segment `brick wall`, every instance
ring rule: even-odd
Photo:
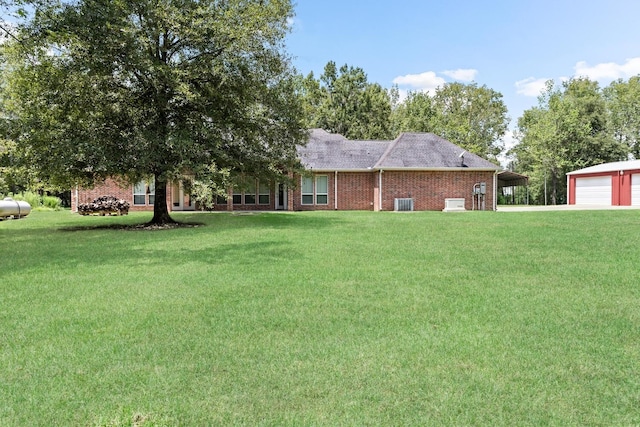
[[[485,210],[493,210],[493,172],[427,171],[385,171],[382,175],[382,210],[390,211],[394,210],[394,198],[414,198],[414,210],[444,210],[446,198],[465,198],[465,209],[472,210],[472,191],[475,183],[486,182]],[[333,173],[318,173],[313,176],[324,175],[328,177],[329,189],[329,203],[320,205],[302,205],[301,182],[298,176],[297,181],[298,185],[293,192],[293,210],[335,210],[334,196],[335,190],[335,179],[337,179],[338,196],[338,210],[372,210],[378,206],[377,191],[379,172],[343,173],[338,172],[337,176]]]
[[[414,210],[443,210],[445,198],[464,198],[466,210],[472,210],[472,190],[475,183],[486,182],[485,209],[493,210],[493,172],[427,171],[383,171],[382,176],[382,210],[393,211],[395,198],[414,198]],[[297,187],[288,191],[288,210],[335,210],[335,190],[337,181],[338,201],[337,206],[339,210],[373,210],[378,205],[377,192],[379,172],[339,172],[337,175],[333,172],[314,174],[327,176],[328,186],[328,204],[320,204],[302,205],[302,198],[300,177],[296,177]],[[103,184],[91,189],[78,189],[78,198],[76,198],[76,189],[72,190],[72,210],[76,212],[78,203],[88,203],[100,196],[109,195],[129,201],[132,211],[153,211],[153,205],[133,205],[133,187],[125,186],[110,178]],[[275,210],[275,189],[271,188],[269,204],[231,204],[231,196],[228,204],[217,205],[214,210]],[[170,210],[172,209],[170,184],[167,188],[167,202]]]
[[[71,190],[71,208],[73,212],[77,212],[77,208],[78,204],[89,203],[101,196],[113,196],[120,199],[126,200],[130,205],[130,211],[153,211],[153,205],[146,204],[144,205],[134,205],[133,200],[133,186],[125,184],[114,179],[107,179],[104,183],[96,185],[93,189],[81,188]],[[171,198],[171,186],[168,184],[166,202],[170,211],[172,207]],[[148,196],[145,201],[148,202]]]
[[[394,198],[414,198],[414,210],[443,210],[446,198],[465,198],[465,209],[472,210],[472,194],[474,183],[486,182],[485,210],[493,210],[493,182],[494,172],[486,172],[434,171],[417,172],[398,171],[384,171],[382,175],[382,210],[394,210]]]
[[[338,173],[337,179],[338,185],[338,209],[343,210],[373,210],[374,204],[374,181],[377,175],[372,172],[366,172],[364,173]]]

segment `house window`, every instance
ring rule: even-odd
[[[153,205],[155,197],[155,183],[153,179],[149,181],[143,180],[139,182],[134,185],[133,195],[134,199],[134,205]]]
[[[223,195],[217,195],[216,198],[216,204],[221,205],[226,205],[227,203],[227,197]]]
[[[243,186],[244,190],[242,193],[239,189],[233,195],[233,204],[238,205],[255,205],[256,203],[261,204],[270,204],[270,189],[268,185],[260,183],[257,180],[249,181]]]
[[[255,182],[250,182],[247,186],[247,188],[244,194],[244,200],[247,205],[256,203],[256,187]]]
[[[268,185],[261,183],[259,183],[259,190],[258,203],[261,204],[270,204],[270,189]]]
[[[328,204],[328,176],[316,176],[316,204],[323,205]]]
[[[302,183],[301,187],[302,197],[302,205],[311,205],[313,204],[324,205],[328,204],[328,176],[324,175],[319,175],[315,177],[315,182],[312,177],[302,177]]]
[[[302,205],[309,205],[313,204],[313,178],[304,176],[302,178],[301,193],[302,191]]]

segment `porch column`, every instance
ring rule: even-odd
[[[229,187],[227,191],[227,211],[233,211],[233,187]]]

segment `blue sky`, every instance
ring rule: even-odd
[[[626,79],[640,73],[640,1],[636,0],[534,0],[452,0],[442,1],[420,0],[298,0],[291,33],[288,38],[287,47],[297,69],[305,75],[312,71],[318,77],[328,61],[360,67],[367,73],[369,80],[389,89],[395,82],[402,90],[431,90],[446,82],[459,81],[465,83],[473,81],[502,93],[510,115],[512,130],[524,110],[537,105],[537,95],[547,79],[560,80],[576,76],[587,76],[605,86],[615,79]],[[511,143],[509,134],[505,142]]]

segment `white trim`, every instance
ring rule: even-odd
[[[496,171],[495,176],[494,174],[493,193],[493,203],[494,207],[493,211],[495,212],[497,211],[498,197],[497,191],[498,187],[498,177],[499,171]]]
[[[314,168],[308,170],[316,173],[345,172],[375,172],[384,170],[387,171],[435,171],[476,172],[481,171],[485,172],[489,171],[494,172],[499,172],[503,171],[499,167],[491,168],[483,168],[461,167],[389,167],[383,168],[350,169],[337,169],[333,168],[329,169],[324,169]]]
[[[383,171],[381,168],[379,171],[379,194],[379,211],[383,211],[382,200],[383,202],[382,191],[382,177]]]
[[[385,167],[384,170],[387,171],[407,171],[418,172],[422,171],[429,172],[435,171],[436,172],[497,172],[502,171],[498,168],[482,168],[460,167],[432,167],[428,168],[420,167]],[[375,171],[379,169],[374,168]]]
[[[567,175],[575,175],[597,173],[615,172],[625,170],[633,170],[640,169],[640,160],[628,160],[630,161],[611,162],[593,166],[577,170],[567,173]]]
[[[278,182],[275,184],[274,199],[275,199],[274,204],[274,209],[279,210],[288,211],[288,191],[287,186],[283,183]],[[280,199],[280,186],[282,186],[282,199]]]
[[[334,209],[338,211],[338,171],[336,170],[334,174]]]

